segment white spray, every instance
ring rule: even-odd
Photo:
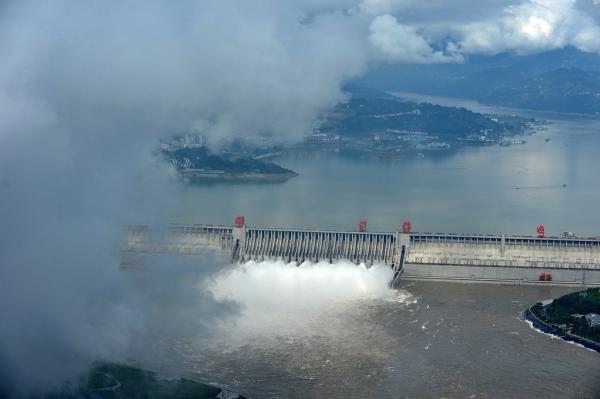
[[[269,261],[257,262],[251,261],[241,265],[237,265],[216,275],[214,279],[204,283],[217,301],[232,301],[239,305],[239,313],[235,318],[224,320],[222,327],[226,330],[235,331],[235,334],[227,334],[227,339],[238,338],[243,341],[255,337],[295,336],[331,333],[339,315],[361,304],[392,300],[404,301],[408,294],[390,289],[388,285],[394,272],[386,265],[377,265],[367,268],[364,264],[358,265],[345,261],[333,263],[323,262],[316,263],[306,262],[298,266],[294,263],[287,264],[282,261]]]

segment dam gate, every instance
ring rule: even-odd
[[[174,253],[190,255],[200,254],[208,249],[220,251],[230,257],[233,262],[260,261],[267,259],[278,259],[299,264],[306,261],[316,262],[325,261],[332,263],[343,260],[366,265],[383,264],[393,268],[393,285],[397,285],[401,279],[419,279],[503,282],[518,284],[528,283],[600,285],[600,238],[552,237],[433,233],[414,233],[406,230],[393,232],[345,231],[275,228],[249,226],[239,223],[232,226],[223,225],[175,224],[164,226],[128,225],[126,242],[122,249],[123,254],[164,253]]]

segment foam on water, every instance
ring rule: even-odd
[[[320,327],[327,321],[327,332],[332,330],[338,316],[352,308],[375,301],[405,301],[411,297],[407,292],[391,290],[388,285],[394,273],[388,266],[376,265],[368,268],[364,265],[358,265],[348,262],[337,262],[332,264],[325,262],[314,263],[306,262],[298,266],[294,263],[285,263],[281,261],[250,262],[224,270],[213,279],[206,283],[206,287],[217,300],[234,302],[239,305],[239,312],[234,318],[224,321],[223,327],[234,328],[239,337],[240,332],[257,336],[310,335],[323,332]]]
[[[329,301],[350,300],[368,297],[377,298],[389,298],[391,294],[388,284],[394,274],[388,266],[376,265],[368,268],[363,264],[357,266],[349,262],[340,262],[332,264],[325,262],[314,263],[306,262],[297,267],[295,263],[285,263],[281,261],[267,261],[257,262],[252,261],[219,274],[209,287],[217,299],[231,299],[250,305],[258,304],[272,307],[287,306],[309,308],[325,300]]]
[[[597,352],[593,349],[587,348],[587,347],[579,343],[568,340],[566,340],[559,336],[542,330],[534,326],[533,322],[532,321],[526,319],[522,319],[529,325],[530,328],[539,333],[547,336],[553,339],[557,339],[562,341],[563,342],[585,349],[592,352]]]

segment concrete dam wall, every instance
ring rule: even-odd
[[[550,237],[546,238],[513,236],[487,236],[444,234],[411,234],[411,242],[404,268],[404,278],[449,280],[506,282],[518,284],[567,284],[600,285],[600,239],[566,238]]]
[[[209,249],[227,254],[236,263],[250,260],[281,259],[288,262],[349,260],[356,263],[389,265],[395,272],[395,279],[429,279],[465,281],[502,282],[520,284],[557,284],[600,285],[600,238],[575,238],[419,233],[311,230],[254,227],[246,226],[180,225],[175,224],[166,226],[128,226],[127,239],[122,249],[125,259],[139,253],[160,253],[199,254]]]

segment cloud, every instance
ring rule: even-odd
[[[410,63],[436,63],[460,61],[462,59],[460,55],[453,53],[448,53],[434,50],[423,37],[418,34],[416,28],[399,24],[396,18],[388,14],[375,17],[369,27],[370,34],[369,38],[372,44],[384,54],[387,59],[393,62]]]
[[[15,6],[13,13],[5,13],[3,34],[7,53],[23,64],[33,60],[22,57],[34,57],[38,66],[26,72],[37,93],[49,98],[53,105],[85,107],[109,107],[117,111],[143,113],[170,128],[176,123],[179,130],[189,129],[190,119],[203,120],[214,137],[258,134],[263,132],[299,137],[310,125],[315,116],[341,99],[340,84],[362,72],[365,59],[364,39],[360,41],[352,20],[334,11],[319,13],[308,23],[301,23],[306,11],[294,5],[267,0],[258,5],[227,1],[212,4],[184,1],[174,6],[165,1],[143,2],[130,0],[123,3],[107,3],[103,6],[64,1],[38,6]],[[67,100],[75,96],[81,99],[81,103],[71,104]]]
[[[0,173],[0,311],[8,322],[0,324],[0,396],[40,392],[75,377],[97,358],[121,358],[147,342],[143,333],[166,327],[186,328],[186,317],[169,318],[178,308],[200,313],[203,320],[225,316],[231,309],[198,290],[182,289],[182,282],[204,279],[226,262],[199,260],[194,274],[181,259],[170,258],[144,270],[147,281],[139,286],[119,270],[119,249],[124,223],[164,223],[164,210],[177,206],[177,188],[168,169],[152,157],[159,137],[203,125],[210,139],[271,133],[283,140],[292,140],[311,127],[320,113],[342,99],[341,84],[360,73],[365,65],[366,40],[355,40],[361,33],[344,14],[334,10],[319,12],[307,20],[307,12],[295,4],[270,1],[254,4],[242,2],[151,1],[98,2],[58,1],[51,2],[2,2],[0,17]],[[149,286],[155,297],[143,296]]]
[[[498,53],[504,51],[514,51],[518,53],[529,53],[560,48],[570,45],[589,52],[600,52],[600,28],[592,17],[576,8],[576,2],[572,0],[530,0],[517,5],[507,6],[504,10],[503,15],[495,19],[470,22],[464,26],[455,28],[457,37],[458,47],[463,53]]]
[[[600,6],[592,0],[488,0],[477,2],[461,0],[420,2],[412,0],[362,0],[353,11],[369,25],[369,41],[374,49],[369,60],[374,62],[429,63],[462,62],[465,54],[494,54],[507,51],[521,54],[538,52],[570,46],[589,52],[600,52]]]
[[[362,0],[357,8],[366,20],[370,18],[369,40],[377,50],[373,58],[381,57],[385,61],[423,63],[461,61],[464,54],[493,54],[508,51],[524,54],[572,46],[587,52],[600,52],[600,5],[595,0],[487,0],[475,2],[466,0],[420,2],[412,0]]]

